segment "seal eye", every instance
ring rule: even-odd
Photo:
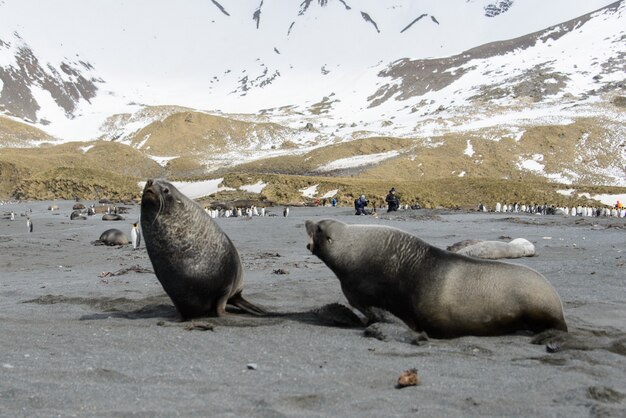
[[[164,189],[162,190],[164,194],[169,194],[169,188],[165,187],[166,188],[162,188]]]
[[[332,242],[332,238],[328,236],[326,238],[328,243],[331,244]]]

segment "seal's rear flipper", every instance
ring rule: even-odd
[[[245,300],[240,292],[229,299],[226,303],[236,307],[250,314],[258,316],[263,316],[268,314],[268,311]]]

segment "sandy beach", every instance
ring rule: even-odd
[[[626,219],[547,216],[421,210],[357,217],[350,208],[292,208],[289,217],[221,218],[216,220],[238,249],[244,263],[244,297],[278,314],[264,319],[241,314],[182,323],[156,278],[144,246],[138,249],[92,245],[104,230],[115,227],[130,235],[131,224],[139,219],[139,206],[130,206],[125,221],[105,222],[100,215],[72,222],[69,217],[74,202],[60,201],[60,211],[47,211],[50,202],[33,202],[0,206],[0,216],[15,211],[16,220],[0,219],[0,416],[24,417],[83,416],[97,417],[242,416],[269,417],[298,416],[430,416],[493,416],[626,417]],[[403,324],[389,317],[366,332],[333,304],[347,305],[335,275],[306,249],[305,219],[325,219],[394,226],[441,248],[464,239],[526,238],[536,246],[537,256],[509,261],[530,266],[548,278],[562,298],[570,333],[558,340],[559,351],[550,354],[545,346],[555,340],[534,341],[531,335],[421,340]],[[396,390],[395,383],[402,372],[416,367],[421,384]],[[26,212],[34,223],[34,233],[26,232]],[[279,216],[283,207],[269,210]]]

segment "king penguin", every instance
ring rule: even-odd
[[[33,231],[33,224],[30,218],[28,216],[27,218],[27,228],[29,233],[32,233]]]
[[[141,234],[139,230],[139,226],[138,222],[132,224],[131,237],[133,249],[137,249],[140,245],[141,239]]]

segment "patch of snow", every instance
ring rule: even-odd
[[[219,179],[214,179],[192,182],[171,182],[179,191],[191,199],[195,199],[213,194],[220,191],[232,191],[236,189],[225,187],[219,187],[223,180],[223,178],[217,178]],[[145,186],[146,182],[142,181],[137,184],[142,190]]]
[[[622,205],[626,204],[626,194],[600,194],[592,196],[592,199],[597,200],[604,204],[605,205],[610,206],[614,206],[618,200],[622,203]]]
[[[626,203],[626,194],[601,194],[593,195],[586,193],[577,193],[578,197],[584,197],[584,198],[596,200],[607,206],[615,206],[618,200],[623,204]],[[572,196],[576,191],[576,189],[563,189],[555,191],[564,196]]]
[[[148,155],[148,157],[156,162],[160,165],[164,167],[169,161],[180,157],[178,156],[166,157],[154,156]]]
[[[342,169],[352,168],[372,164],[374,164],[399,155],[398,151],[393,150],[387,152],[375,154],[362,155],[345,158],[333,161],[325,165],[319,167],[315,170],[324,172]]]
[[[94,145],[88,145],[86,146],[80,147],[80,149],[81,149],[83,153],[87,153],[88,151],[94,147]]]
[[[140,143],[136,145],[136,148],[139,149],[143,148],[143,147],[148,140],[150,138],[151,134],[146,134],[143,139]]]
[[[467,146],[464,152],[464,154],[470,157],[472,157],[474,154],[474,150],[470,140],[467,140]]]
[[[458,175],[458,177],[463,177],[467,174],[466,173],[465,171],[461,171]]]
[[[544,174],[547,179],[557,183],[570,185],[580,178],[580,175],[570,170],[565,170],[560,173],[554,173]]]
[[[260,179],[257,183],[249,185],[243,185],[238,188],[241,190],[243,190],[251,193],[255,193],[260,194],[262,191],[267,185],[267,183],[265,183],[261,180]]]
[[[559,189],[561,190],[556,190],[557,193],[566,196],[572,196],[572,195],[575,191],[575,189]]]
[[[339,190],[337,189],[329,191],[322,196],[323,200],[324,198],[328,199],[333,197],[337,194]]]
[[[539,162],[543,160],[543,155],[539,154],[534,154],[531,159],[523,160],[518,163],[518,168],[540,173],[544,173],[544,165]]]
[[[319,185],[318,184],[314,185],[304,189],[299,190],[302,194],[302,196],[312,198],[317,194],[317,189]]]

